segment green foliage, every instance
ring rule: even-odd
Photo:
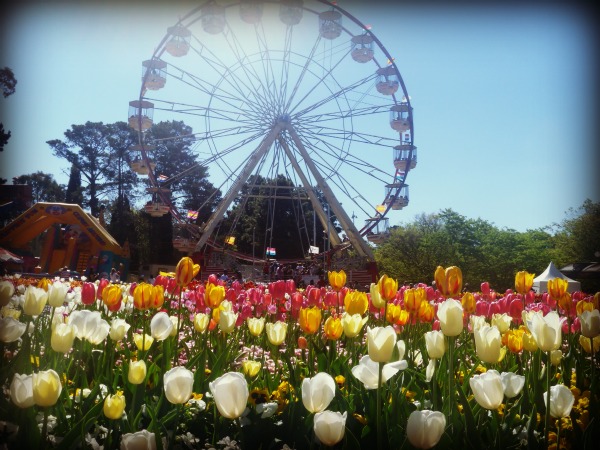
[[[13,184],[26,184],[32,186],[32,197],[34,202],[60,202],[64,201],[65,195],[64,186],[58,184],[54,179],[53,174],[47,174],[40,171],[27,175],[23,175],[13,178]]]

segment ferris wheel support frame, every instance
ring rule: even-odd
[[[372,250],[362,238],[358,230],[354,225],[342,206],[338,201],[333,192],[318,170],[315,164],[300,139],[294,128],[289,123],[285,123],[285,127],[301,154],[308,167],[317,181],[317,185],[322,191],[328,203],[332,209],[338,220],[353,246],[360,255],[374,260],[374,255]]]
[[[201,230],[201,236],[195,247],[196,252],[200,251],[207,241],[226,211],[240,191],[243,185],[249,178],[257,164],[273,143],[279,133],[284,127],[284,123],[277,123],[250,157],[247,164],[242,171],[238,178],[230,188],[227,194]]]

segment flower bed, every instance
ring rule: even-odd
[[[326,447],[345,448],[585,448],[598,428],[598,350],[600,346],[599,294],[569,293],[559,278],[549,283],[549,292],[538,296],[531,291],[532,275],[522,271],[515,275],[515,290],[497,294],[484,282],[479,292],[463,292],[460,268],[437,268],[434,285],[400,286],[385,274],[367,293],[347,289],[345,272],[330,272],[328,287],[298,290],[290,280],[261,285],[236,281],[226,286],[212,274],[206,283],[197,282],[198,268],[189,258],[182,258],[174,274],[160,274],[153,284],[113,284],[105,280],[95,282],[4,277],[0,283],[2,365],[0,369],[0,444],[10,448],[194,448],[297,449]]]

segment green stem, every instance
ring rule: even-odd
[[[382,405],[381,406],[382,400],[382,374],[384,363],[379,362],[378,379],[378,386],[376,394],[376,426],[377,444],[377,448],[380,450],[383,448],[382,435],[381,419]]]
[[[40,449],[45,449],[46,447],[47,434],[48,416],[48,409],[46,406],[43,411],[43,417],[42,430],[40,444]]]
[[[551,370],[550,369],[550,351],[547,352],[546,373],[546,384],[547,388],[546,397],[546,405],[545,426],[545,430],[546,444],[548,445],[549,441],[550,429],[549,430],[550,420],[551,403],[550,380],[551,379],[550,374]]]
[[[451,417],[450,424],[452,421],[454,410],[454,377],[454,356],[455,336],[449,336],[448,355],[448,373],[449,371],[448,393],[449,416]]]

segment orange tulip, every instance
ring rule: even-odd
[[[225,297],[226,294],[224,286],[208,283],[205,290],[204,297],[204,301],[207,306],[213,309],[218,308],[221,303]]]
[[[462,289],[463,276],[460,268],[453,266],[447,267],[445,270],[442,266],[438,266],[434,274],[434,278],[437,288],[445,298],[450,298],[459,295]]]
[[[388,302],[395,298],[398,290],[398,284],[396,280],[391,278],[384,274],[378,282],[378,290],[380,294],[381,298]]]
[[[506,346],[511,352],[516,353],[520,353],[523,349],[523,336],[525,331],[521,329],[510,329],[503,335],[502,344]]]
[[[362,315],[367,311],[369,302],[366,293],[358,291],[351,291],[346,294],[344,301],[344,305],[346,313],[350,315],[358,314]]]
[[[48,291],[49,281],[47,278],[42,278],[37,282],[37,286],[36,287],[43,289],[46,291]]]
[[[152,289],[151,294],[149,307],[152,308],[157,309],[161,308],[164,302],[164,287],[160,285],[155,286],[151,285]]]
[[[592,301],[590,301],[583,299],[585,300],[580,300],[576,305],[576,312],[578,316],[582,314],[585,311],[592,311],[595,309]]]
[[[531,290],[533,284],[534,274],[531,274],[526,271],[518,271],[515,276],[515,288],[518,293],[525,295]]]
[[[560,300],[567,294],[568,282],[566,279],[559,278],[555,278],[547,281],[547,290],[550,298],[556,301]]]
[[[335,317],[331,316],[326,319],[324,326],[324,334],[326,339],[331,340],[337,340],[342,336],[343,328],[340,317]]]
[[[418,317],[420,322],[425,323],[429,323],[433,321],[435,314],[435,310],[434,306],[427,301],[422,301],[420,305],[418,312]]]
[[[334,271],[328,272],[328,277],[329,283],[334,290],[338,291],[344,287],[346,283],[346,273],[342,270],[338,272]]]
[[[188,285],[192,280],[200,271],[200,267],[198,264],[194,264],[193,260],[189,257],[183,257],[179,262],[176,267],[175,278],[178,285],[183,287]]]
[[[322,316],[321,310],[317,307],[312,307],[310,308],[300,308],[299,315],[299,326],[305,333],[310,334],[314,334],[319,330]]]

